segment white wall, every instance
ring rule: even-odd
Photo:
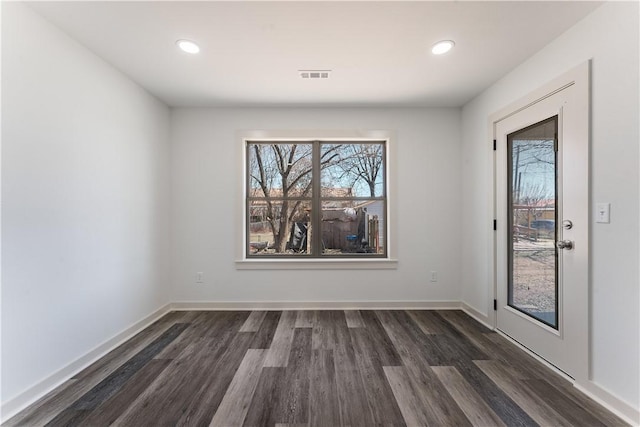
[[[175,301],[322,301],[459,301],[460,263],[460,117],[460,109],[366,109],[362,108],[298,109],[263,108],[249,109],[179,109],[172,111],[172,292],[171,299]],[[280,129],[321,130],[388,130],[397,132],[396,162],[398,230],[396,236],[398,270],[300,271],[240,271],[235,268],[236,247],[242,238],[238,233],[242,219],[235,215],[243,196],[237,192],[242,175],[242,162],[236,131]],[[205,272],[205,285],[194,284],[197,271]],[[431,284],[428,273],[431,269],[438,272],[440,281]]]
[[[103,61],[42,19],[23,4],[3,2],[2,21],[2,198],[2,398],[3,404],[167,303],[162,287],[168,276],[169,182],[169,109]]]
[[[639,271],[638,100],[638,4],[613,3],[603,6],[460,110],[452,109],[345,108],[317,109],[270,108],[232,109],[168,109],[107,64],[18,3],[2,3],[2,200],[2,402],[10,399],[170,301],[453,301],[461,299],[486,314],[491,293],[491,180],[487,136],[487,116],[586,59],[593,58],[592,201],[612,202],[612,223],[592,225],[592,369],[595,382],[638,408]],[[294,129],[383,129],[397,132],[396,164],[398,229],[396,234],[398,269],[381,271],[238,271],[234,265],[240,220],[236,215],[241,168],[237,130]],[[205,285],[194,284],[196,271],[205,272]],[[428,282],[430,270],[438,271],[438,283]]]
[[[489,301],[493,294],[491,271],[491,232],[487,226],[491,220],[492,185],[487,122],[489,115],[582,62],[592,58],[592,165],[591,202],[611,202],[611,224],[591,224],[591,306],[592,374],[594,383],[637,408],[639,404],[640,353],[639,348],[639,237],[639,87],[638,2],[612,2],[604,5],[499,81],[463,108],[463,140],[462,161],[463,181],[462,212],[478,212],[463,217],[463,231],[468,240],[463,250],[462,299],[482,313],[489,313]]]

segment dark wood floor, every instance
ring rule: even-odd
[[[625,425],[622,421],[577,391],[566,381],[460,311],[229,311],[223,312],[172,312],[117,348],[9,421],[6,425],[91,426],[113,425],[130,426],[275,426],[506,426],[604,426]]]

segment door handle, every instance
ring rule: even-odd
[[[565,249],[569,250],[573,249],[574,245],[574,242],[569,240],[563,240],[561,241],[557,241],[556,243],[556,247],[559,249]]]

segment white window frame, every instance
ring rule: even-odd
[[[237,131],[238,158],[236,159],[239,172],[236,176],[237,182],[236,227],[238,237],[236,244],[236,269],[253,270],[314,269],[396,269],[398,264],[396,254],[397,220],[395,199],[396,195],[395,164],[395,136],[393,131],[377,130],[364,131],[360,130],[346,131],[314,130],[285,130],[281,131],[269,130],[258,130],[254,131]],[[320,140],[324,142],[373,141],[385,141],[386,157],[386,177],[387,209],[385,223],[387,228],[386,233],[387,256],[383,258],[307,258],[303,259],[289,258],[247,258],[246,251],[247,228],[245,222],[247,217],[246,206],[246,190],[247,168],[246,155],[247,142],[252,140],[285,142],[290,141],[310,141]]]

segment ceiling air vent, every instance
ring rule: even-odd
[[[328,79],[330,74],[331,70],[299,70],[300,77],[303,79]]]

